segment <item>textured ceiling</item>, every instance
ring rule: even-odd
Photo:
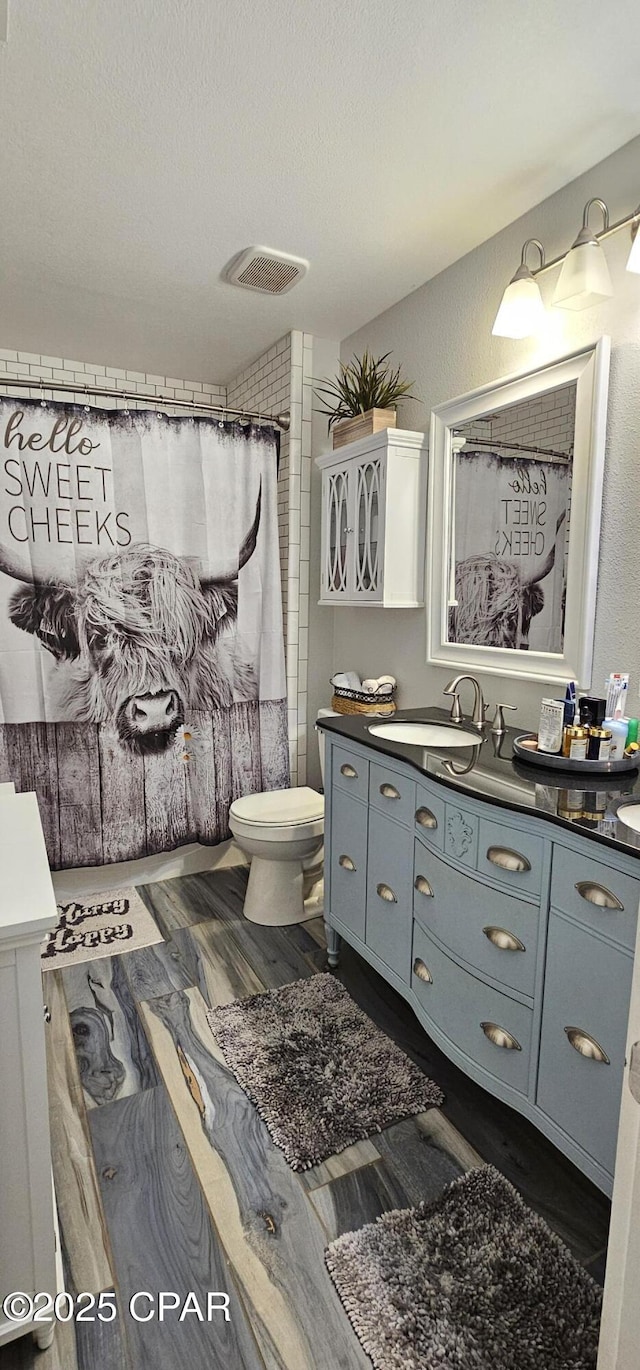
[[[0,271],[0,344],[140,369],[226,381],[285,330],[295,326],[329,337],[342,338],[640,131],[640,8],[630,0],[331,0],[48,0],[12,0],[8,43],[0,46]],[[311,272],[298,288],[278,301],[221,283],[220,272],[232,254],[255,242],[310,258]]]

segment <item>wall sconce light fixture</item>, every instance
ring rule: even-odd
[[[585,205],[581,230],[568,252],[546,262],[543,245],[536,239],[529,239],[523,246],[520,266],[504,291],[492,331],[497,336],[520,339],[534,335],[541,328],[545,311],[537,280],[539,275],[561,265],[561,271],[552,300],[553,306],[575,310],[585,309],[613,296],[613,289],[608,266],[602,247],[602,240],[626,227],[630,227],[632,244],[626,268],[631,273],[640,274],[640,205],[634,212],[610,226],[608,208],[602,199],[594,197]],[[602,211],[603,229],[597,234],[589,224],[590,210],[595,205]],[[526,263],[527,248],[534,245],[540,253],[540,266],[533,271]]]
[[[602,212],[604,234],[609,230],[609,213],[605,202],[598,198],[591,198],[584,208],[582,227],[572,247],[565,257],[555,290],[552,303],[557,307],[579,310],[590,307],[613,295],[613,289],[605,254],[593,229],[589,227],[589,214],[592,206],[596,204]]]
[[[543,244],[538,240],[533,238],[526,241],[523,246],[520,265],[504,291],[492,331],[494,335],[516,339],[522,339],[536,332],[543,320],[545,311],[539,286],[526,262],[527,249],[534,245],[540,253],[540,270],[544,265],[545,258]]]

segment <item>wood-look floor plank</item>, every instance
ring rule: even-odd
[[[301,1184],[269,1137],[259,1115],[224,1064],[224,1060],[206,1019],[206,1005],[198,989],[155,999],[141,1009],[156,1058],[220,1236],[240,1283],[251,1322],[268,1367],[280,1370],[366,1370],[370,1365],[353,1334],[324,1266],[325,1235]]]
[[[422,1201],[431,1201],[438,1197],[449,1184],[463,1173],[465,1168],[447,1151],[422,1130],[417,1119],[413,1118],[399,1122],[375,1137],[375,1144],[390,1171],[407,1195],[409,1203],[416,1204]]]
[[[179,1366],[218,1366],[231,1370],[259,1370],[264,1364],[255,1344],[229,1265],[225,1259],[165,1088],[161,1085],[91,1111],[90,1124],[120,1293],[125,1308],[136,1291],[174,1291],[183,1298],[192,1290],[205,1310],[208,1290],[226,1292],[230,1298],[230,1322],[220,1313],[202,1323],[193,1314],[180,1323],[176,1314],[139,1324],[126,1311],[125,1326],[135,1370],[175,1370]]]
[[[265,986],[252,969],[226,925],[210,921],[174,931],[171,942],[177,947],[183,963],[188,969],[192,985],[197,986],[209,1007],[219,1006],[263,991]]]
[[[309,1197],[322,1222],[328,1243],[344,1233],[355,1230],[375,1220],[385,1211],[410,1207],[410,1200],[395,1176],[382,1160],[374,1164],[353,1171],[311,1192]]]
[[[46,1031],[48,1089],[53,1171],[62,1242],[65,1249],[69,1292],[87,1291],[95,1294],[110,1287],[114,1279],[108,1248],[106,1228],[86,1119],[83,1095],[63,986],[61,972],[52,970],[45,976],[45,990],[51,1019]]]
[[[164,941],[123,954],[120,959],[133,997],[136,1003],[167,993],[174,989],[182,989],[190,987],[195,983],[182,959],[177,945],[172,941]]]
[[[123,1315],[122,1301],[116,1297],[117,1315],[113,1321],[103,1322],[97,1318],[92,1322],[76,1322],[75,1329],[77,1366],[79,1370],[137,1370],[132,1364],[125,1338],[126,1313]]]
[[[86,1106],[90,1109],[154,1086],[157,1082],[157,1075],[137,1010],[130,991],[121,956],[99,958],[63,969],[62,976]]]
[[[372,1140],[364,1139],[353,1144],[337,1154],[299,1174],[299,1179],[308,1192],[327,1184],[355,1170],[377,1162],[381,1159],[380,1154]]]

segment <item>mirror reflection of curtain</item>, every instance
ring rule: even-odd
[[[565,544],[571,464],[504,455],[486,449],[474,450],[471,445],[456,456],[455,551],[455,604],[449,612],[449,640],[470,644],[558,653],[563,651],[566,574]]]

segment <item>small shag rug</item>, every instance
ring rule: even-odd
[[[71,900],[57,905],[59,918],[57,926],[51,930],[42,946],[41,955],[42,970],[57,969],[107,956],[112,956],[160,942],[164,940],[153,918],[135,889],[131,887],[84,896],[82,901]]]
[[[273,1140],[294,1170],[302,1171],[401,1120],[443,1102],[441,1091],[361,1010],[340,983],[330,973],[317,975],[208,1011],[209,1023],[229,1066],[265,1122]]]
[[[326,1251],[326,1264],[355,1331],[376,1370],[546,1370],[596,1370],[602,1292],[550,1228],[524,1204],[516,1190],[491,1166],[475,1169],[452,1183],[434,1203],[385,1213],[376,1222],[337,1238]]]

